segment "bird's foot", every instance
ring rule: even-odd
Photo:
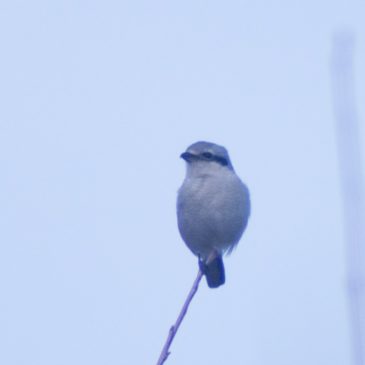
[[[206,263],[201,259],[200,254],[199,257],[198,262],[200,271],[204,274],[206,273],[207,267]]]

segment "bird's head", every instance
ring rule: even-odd
[[[233,170],[233,168],[229,156],[228,151],[222,146],[210,142],[200,141],[189,146],[185,152],[180,155],[187,163],[188,171],[204,172],[209,173],[209,171],[218,171],[224,169]]]

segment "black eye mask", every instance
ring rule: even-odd
[[[228,165],[228,162],[226,158],[219,156],[213,155],[213,154],[209,152],[205,152],[201,154],[202,158],[202,159],[210,161],[214,161],[224,166]]]

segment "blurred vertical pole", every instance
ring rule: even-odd
[[[364,288],[365,278],[365,230],[364,197],[361,153],[361,144],[355,98],[353,67],[354,39],[353,34],[344,32],[334,36],[332,55],[332,77],[333,99],[336,124],[339,165],[342,189],[347,259],[347,277],[349,310],[353,351],[353,365],[365,365],[364,343],[365,337],[365,292]]]

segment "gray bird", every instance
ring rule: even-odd
[[[246,186],[235,173],[227,151],[224,147],[212,143],[200,141],[193,144],[180,156],[187,164],[186,177],[178,193],[177,204],[177,214],[179,231],[188,248],[199,258],[199,265],[206,277],[208,286],[213,289],[225,283],[225,275],[222,254],[231,253],[240,239],[246,227],[250,213],[250,203],[249,192]]]

